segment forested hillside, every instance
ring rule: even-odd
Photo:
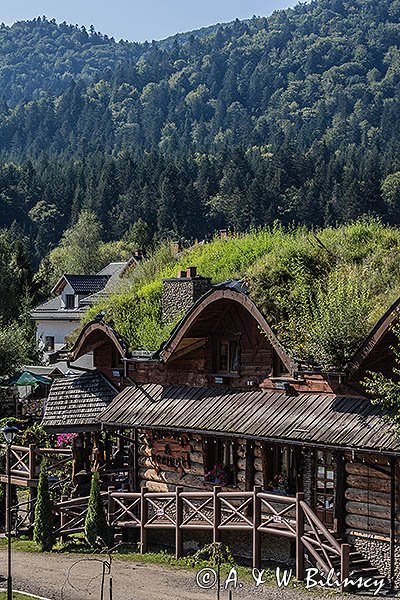
[[[117,42],[95,32],[42,19],[0,28],[0,79],[3,98],[0,113],[0,152],[4,161],[0,168],[0,225],[8,227],[15,220],[32,241],[36,263],[58,242],[65,228],[75,223],[82,209],[94,209],[102,224],[106,241],[121,238],[135,222],[145,222],[150,238],[203,236],[222,226],[242,230],[276,221],[321,225],[346,221],[364,214],[375,214],[392,223],[398,223],[400,202],[399,130],[400,126],[400,2],[396,0],[319,0],[268,16],[235,23],[193,36],[146,45]]]

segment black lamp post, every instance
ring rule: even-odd
[[[18,428],[13,425],[8,421],[5,426],[1,430],[4,436],[7,447],[7,521],[8,554],[7,592],[7,600],[12,600],[12,582],[11,559],[11,448],[15,435],[19,432]]]

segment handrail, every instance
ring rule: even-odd
[[[259,494],[258,492],[258,497],[262,499],[273,501],[281,503],[291,504],[295,504],[296,498],[295,496],[288,496],[265,492],[260,492]]]
[[[320,529],[332,546],[336,549],[339,555],[341,552],[341,546],[338,542],[333,536],[308,505],[306,502],[302,501],[300,503],[302,508],[304,512],[311,521]]]
[[[29,446],[27,447],[16,445],[12,445],[11,444],[10,449],[15,451],[26,452],[28,453],[30,449]],[[7,449],[8,446],[5,444],[0,444],[0,448],[5,449]]]

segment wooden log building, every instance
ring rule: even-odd
[[[126,485],[134,492],[144,486],[153,492],[168,492],[181,485],[186,489],[208,490],[219,484],[225,490],[250,490],[256,485],[273,492],[290,495],[302,491],[309,506],[334,535],[352,545],[366,574],[373,568],[400,585],[400,441],[392,431],[383,411],[364,395],[361,383],[368,369],[392,373],[393,361],[391,324],[397,319],[400,300],[382,318],[343,373],[307,370],[288,355],[242,282],[231,281],[215,286],[191,268],[176,278],[164,280],[163,313],[170,320],[183,310],[186,314],[158,352],[131,352],[117,333],[103,322],[92,322],[85,326],[73,348],[56,354],[54,360],[73,361],[88,352],[93,352],[95,368],[119,391],[102,412],[94,411],[90,428],[119,434],[130,457],[132,472]],[[85,430],[87,420],[80,424],[76,404],[74,429],[70,425],[69,407],[55,394],[50,394],[42,426],[54,432]],[[82,396],[86,417],[91,403]],[[277,553],[282,557],[282,547],[277,544]]]

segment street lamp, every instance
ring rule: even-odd
[[[7,527],[8,549],[8,562],[7,585],[7,600],[12,600],[12,583],[11,560],[11,448],[15,435],[19,432],[18,428],[13,425],[8,421],[5,426],[0,430],[3,434],[7,445],[7,492],[6,496],[7,500]]]

